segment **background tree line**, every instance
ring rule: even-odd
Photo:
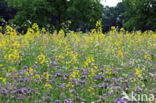
[[[104,7],[100,2],[100,0],[0,0],[0,18],[4,18],[7,21],[11,24],[15,24],[21,28],[23,29],[29,27],[32,23],[36,22],[37,23],[41,26],[48,27],[53,30],[56,29],[58,30],[62,28],[68,28],[71,30],[80,30],[85,31],[94,28],[96,21],[101,20],[102,20],[103,31],[105,32],[109,30],[111,26],[115,26],[118,28],[124,27],[128,30],[155,30],[156,26],[156,1],[154,0],[124,0],[121,2],[115,7],[107,7],[109,6]],[[4,20],[2,19],[1,20],[1,25]]]

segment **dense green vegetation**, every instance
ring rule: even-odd
[[[124,27],[125,27],[131,30],[147,30],[152,29],[152,30],[156,29],[156,0],[123,0],[124,4],[126,9],[124,14],[125,16],[124,23]]]
[[[9,19],[13,19],[13,17],[15,16],[16,13],[16,9],[12,8],[12,7],[8,7],[7,2],[5,2],[4,0],[0,0],[0,18],[1,20],[0,20],[0,24],[1,24],[1,22],[5,21],[3,19],[4,19],[8,21]],[[2,18],[4,18],[2,19]]]
[[[69,0],[71,1],[63,0],[23,0],[21,1],[17,0],[11,1],[13,0],[5,0],[8,2],[9,6],[15,7],[19,10],[18,11],[15,17],[11,22],[19,25],[23,25],[27,24],[27,20],[29,20],[32,22],[36,22],[40,25],[44,26],[48,24],[54,25],[53,26],[57,29],[58,29],[62,28],[64,22],[65,23],[66,23],[66,21],[70,20],[72,24],[70,25],[73,25],[69,28],[76,30],[74,29],[81,28],[90,27],[95,25],[96,21],[100,19],[102,16],[102,5],[101,5],[99,0]],[[64,24],[65,25],[67,24]]]
[[[100,5],[100,0],[30,0],[1,0],[0,3],[0,17],[5,19],[5,20],[9,21],[10,24],[14,23],[15,24],[21,28],[22,27],[23,29],[29,27],[34,23],[38,24],[42,27],[46,27],[52,30],[56,29],[59,30],[63,28],[66,32],[67,28],[71,30],[77,30],[75,31],[81,30],[85,31],[90,29],[94,27],[97,20],[102,20],[103,30],[104,32],[110,30],[110,26],[115,26],[119,28],[123,27],[127,29],[128,30],[155,30],[156,26],[155,21],[156,23],[156,14],[155,16],[156,8],[156,1],[154,0],[124,0],[121,2],[115,7],[110,7],[106,6],[106,7],[101,4]]]

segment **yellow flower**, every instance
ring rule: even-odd
[[[1,67],[4,65],[0,64],[0,68]]]
[[[120,49],[117,55],[119,57],[117,58],[123,57],[124,54],[123,53]]]
[[[1,79],[3,83],[6,84],[6,80],[7,82],[6,78],[0,77],[0,81]]]
[[[46,62],[45,57],[46,56],[42,54],[37,57],[41,64],[45,63]]]
[[[30,68],[29,66],[28,71],[29,72],[26,72],[27,77],[28,76],[33,74],[34,72],[34,71],[31,66]]]
[[[29,76],[29,72],[26,72],[26,75]]]
[[[151,62],[152,59],[150,54],[147,54],[143,57],[147,60],[150,60]]]
[[[96,93],[92,93],[93,97],[95,94]]]
[[[6,78],[3,78],[2,80],[4,83],[5,85],[6,83]]]
[[[49,84],[47,82],[44,86],[44,88],[51,89],[53,87]]]
[[[135,74],[139,74],[142,73],[142,70],[137,68],[136,67]]]
[[[136,67],[135,73],[139,79],[140,77],[141,79],[142,74],[142,70],[137,68]]]
[[[39,31],[39,28],[37,24],[38,23],[34,23],[32,26],[32,30],[33,29],[37,31]]]
[[[38,74],[35,74],[35,76],[33,76],[33,79],[40,79],[42,77]]]
[[[137,81],[136,80],[136,78],[134,78],[130,81],[133,82]]]
[[[141,74],[138,74],[138,78],[141,78]]]
[[[6,34],[11,35],[15,35],[13,36],[17,35],[16,30],[12,28],[12,27],[8,25],[6,28]]]
[[[91,89],[88,89],[88,92],[91,92]]]
[[[112,25],[111,30],[115,30],[116,29],[114,25],[113,27]]]
[[[121,27],[120,31],[124,31],[126,29],[122,28]]]
[[[49,81],[49,76],[50,76],[48,72],[46,76],[46,81]]]
[[[46,29],[44,28],[43,27],[41,31],[44,33],[46,32]]]

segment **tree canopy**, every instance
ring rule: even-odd
[[[153,31],[156,27],[156,1],[154,0],[123,0],[123,2],[125,6],[126,9],[124,15],[126,16],[124,20],[124,27],[125,27],[130,30],[144,30],[153,29]]]
[[[36,23],[40,26],[47,26],[53,29],[54,30],[55,29],[59,30],[62,28],[67,28],[71,30],[80,30],[84,31],[93,28],[98,20],[102,20],[103,31],[109,31],[111,26],[115,26],[120,28],[123,27],[130,31],[133,30],[155,30],[156,28],[156,14],[155,16],[156,10],[156,1],[154,0],[122,0],[116,7],[112,7],[104,6],[100,3],[100,0],[0,0],[0,18],[3,18],[11,23],[15,24],[23,29],[28,27],[32,25],[32,23]]]
[[[6,20],[8,20],[12,18],[13,18],[16,13],[16,9],[11,8],[13,7],[8,7],[7,2],[4,1],[6,0],[0,0],[0,19],[2,19],[2,18]]]
[[[62,27],[62,23],[66,22],[68,20],[72,21],[72,23],[70,27],[71,29],[82,28],[85,26],[85,27],[89,27],[93,26],[96,22],[96,21],[100,19],[102,15],[102,5],[100,4],[100,0],[6,0],[9,6],[13,7],[18,9],[17,15],[15,17],[11,22],[19,25],[23,24],[24,26],[27,22],[27,20],[30,20],[32,22],[36,22],[40,25],[52,24],[53,25],[57,28],[55,29],[59,29]]]
[[[125,10],[124,6],[122,2],[121,2],[115,7],[109,7],[107,6],[103,8],[103,13],[102,20],[103,24],[102,22],[103,26],[103,31],[109,31],[111,27],[111,26],[115,26],[119,28],[120,28],[124,25],[122,25],[122,21],[124,17],[123,14],[125,11]]]

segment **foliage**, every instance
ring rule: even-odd
[[[102,12],[102,5],[101,5],[99,0],[30,0],[6,0],[10,6],[15,7],[18,9],[17,15],[15,17],[12,21],[12,22],[17,24],[19,25],[23,24],[23,27],[25,24],[29,25],[27,22],[27,20],[29,20],[34,23],[35,22],[39,23],[38,24],[43,26],[47,24],[53,24],[58,31],[61,27],[62,29],[62,24],[69,20],[72,21],[72,26],[70,26],[70,28],[75,30],[76,29],[79,27],[81,28],[88,27],[93,27],[91,26],[95,25],[96,21],[101,18]]]
[[[102,7],[103,7],[101,3],[100,5],[100,0],[70,0],[69,5],[68,11],[69,13],[69,17],[72,22],[71,27],[72,29],[76,29],[80,28],[80,29],[84,28],[83,30],[91,28],[93,28],[96,23],[96,20],[97,22],[100,18],[101,20],[102,14]]]
[[[153,31],[156,27],[156,14],[155,16],[156,10],[156,1],[154,0],[123,0],[126,10],[125,13],[125,17],[126,15],[124,22],[124,27],[125,27],[130,30],[140,30],[138,29],[144,30],[148,30],[153,29]]]
[[[119,28],[122,28],[123,24],[122,26],[122,21],[124,17],[123,14],[125,11],[125,9],[122,2],[121,2],[115,7],[109,7],[107,6],[103,8],[103,17],[102,15],[103,29],[105,31],[109,31],[111,27],[111,26],[115,26]]]
[[[18,24],[16,25],[21,25],[23,28],[24,26],[28,27],[32,24],[31,23],[27,21],[36,22],[40,25],[43,24],[41,25],[46,25],[49,21],[50,23],[50,19],[47,17],[51,14],[50,13],[47,8],[49,7],[47,7],[48,3],[46,1],[40,0],[21,0],[23,1],[17,0],[13,0],[15,1],[10,0],[6,0],[8,3],[8,5],[14,7],[18,9],[17,13],[14,19],[10,21],[13,23]]]
[[[45,103],[43,102],[52,103],[78,103],[82,102],[89,103],[93,102],[98,103],[127,103],[128,101],[123,99],[122,91],[124,91],[130,95],[132,91],[136,94],[147,94],[149,98],[152,98],[152,93],[154,97],[155,92],[155,88],[156,48],[156,32],[151,31],[147,31],[143,32],[139,31],[130,33],[122,28],[120,32],[117,32],[115,27],[112,27],[110,32],[104,35],[101,31],[101,23],[98,21],[97,25],[96,23],[97,28],[92,30],[88,34],[84,34],[80,32],[77,33],[72,31],[65,37],[62,29],[58,34],[55,31],[52,35],[43,28],[40,30],[38,25],[35,23],[31,28],[30,27],[25,35],[17,35],[17,32],[10,26],[6,27],[5,35],[0,33],[0,80],[0,102],[19,103],[17,102],[28,103],[39,103],[37,102]]]
[[[8,7],[7,2],[6,4],[5,0],[0,0],[0,25],[2,25],[2,24],[6,19],[6,21],[12,18],[13,18],[16,13],[16,9],[14,9],[10,7]]]

